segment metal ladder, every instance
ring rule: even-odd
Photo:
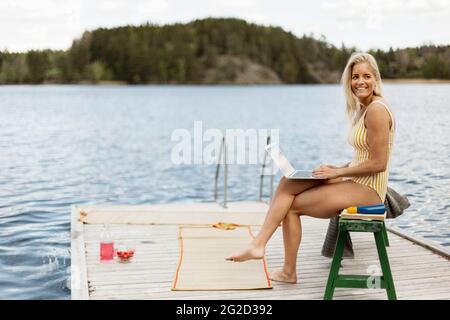
[[[218,198],[218,183],[220,171],[220,167],[222,158],[223,158],[224,170],[224,179],[223,192],[224,198],[221,204],[224,208],[227,208],[228,184],[228,174],[227,151],[227,146],[225,137],[222,137],[222,141],[220,147],[218,160],[216,168],[214,188],[214,201],[217,202]],[[267,166],[267,152],[264,153],[264,158],[261,170],[260,178],[259,197],[259,201],[264,201],[263,198],[264,194],[263,193],[265,170]],[[274,176],[272,173],[270,176],[270,197],[269,201],[271,201],[273,193],[273,188]],[[270,134],[267,138],[267,144],[270,144],[271,139]]]

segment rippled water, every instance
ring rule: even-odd
[[[70,204],[146,204],[175,202],[208,201],[213,200],[213,180],[215,167],[211,165],[175,165],[169,160],[172,148],[171,133],[178,128],[185,128],[193,133],[194,120],[203,120],[203,128],[280,129],[280,141],[287,156],[300,168],[313,167],[319,163],[345,163],[351,159],[352,150],[346,143],[346,128],[343,96],[338,85],[245,87],[138,86],[105,87],[85,86],[0,86],[0,270],[0,298],[27,299],[66,299],[71,297],[67,285],[70,263]],[[400,227],[445,246],[450,246],[449,189],[450,169],[447,162],[450,157],[449,133],[450,112],[448,108],[450,85],[430,84],[390,84],[384,88],[397,119],[398,125],[392,162],[390,185],[400,192],[409,196],[412,206],[403,216],[392,222]],[[234,200],[258,198],[260,166],[255,165],[232,165],[229,170],[229,197]]]

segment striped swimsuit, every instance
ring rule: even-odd
[[[376,100],[376,102],[383,105],[387,110],[391,118],[392,124],[389,135],[388,158],[388,163],[385,171],[372,174],[367,176],[352,177],[348,179],[355,182],[369,187],[375,190],[383,202],[384,202],[386,195],[389,172],[389,168],[395,128],[394,118],[388,106],[383,101]],[[368,108],[366,109],[359,119],[352,127],[349,133],[348,141],[355,151],[353,159],[349,166],[355,166],[369,159],[369,147],[367,134],[367,130],[364,124],[365,115]]]

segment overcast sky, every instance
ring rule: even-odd
[[[373,48],[389,49],[389,47],[400,48],[425,44],[450,44],[450,0],[316,0],[312,1],[294,0],[122,0],[0,0],[0,50],[19,51],[48,48],[55,49],[67,49],[71,44],[73,39],[80,37],[83,31],[103,27],[110,27],[128,24],[138,25],[147,22],[162,24],[178,22],[187,22],[204,17],[236,17],[260,24],[278,26],[299,36],[312,33],[317,38],[324,35],[328,41],[335,45],[355,46],[363,51]]]

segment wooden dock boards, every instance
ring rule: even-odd
[[[178,225],[174,224],[157,225],[153,224],[134,225],[130,224],[112,224],[111,230],[116,240],[135,239],[138,243],[135,260],[128,264],[100,264],[98,257],[101,224],[83,224],[78,219],[80,208],[72,207],[72,279],[72,299],[311,299],[322,299],[332,259],[321,257],[320,252],[328,221],[306,217],[302,217],[303,237],[298,259],[298,270],[299,284],[292,285],[273,282],[273,290],[223,291],[170,291],[179,257]],[[450,299],[450,260],[393,233],[389,233],[391,245],[388,250],[393,275],[399,299]],[[194,204],[160,205],[156,208],[151,206],[91,207],[89,209],[112,210],[135,212],[155,210],[159,212],[169,211],[174,215],[179,215],[182,219],[191,212],[202,212],[206,215],[211,212],[241,211],[246,212],[264,209],[266,204],[246,202],[241,205],[233,202],[228,210],[224,210],[217,204]],[[344,259],[342,273],[370,273],[380,269],[373,237],[369,234],[352,233],[352,237],[356,256],[355,259]],[[267,246],[266,257],[269,270],[281,267],[283,262],[283,248],[281,227],[279,228]],[[385,290],[336,289],[334,299],[386,299]],[[257,234],[259,226],[252,226],[252,232]]]

